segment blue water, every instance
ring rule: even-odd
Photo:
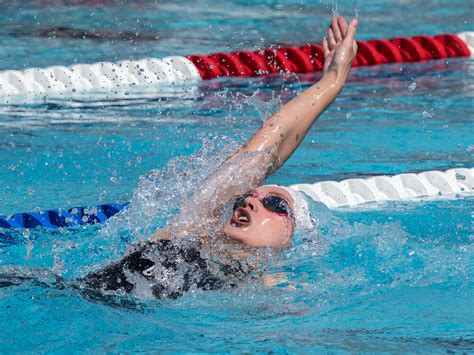
[[[269,263],[270,272],[287,272],[290,283],[267,289],[255,281],[230,292],[192,292],[175,301],[140,301],[134,309],[116,308],[84,300],[73,292],[29,283],[0,290],[1,352],[133,351],[262,351],[297,352],[320,351],[474,351],[474,296],[473,197],[455,200],[392,203],[377,209],[328,211],[315,204],[311,206],[320,223],[313,235],[297,235],[294,247]],[[316,74],[296,77],[253,79],[226,79],[183,87],[160,88],[154,97],[136,95],[128,100],[94,101],[93,97],[82,101],[54,100],[34,105],[0,106],[0,215],[31,210],[130,200],[142,176],[153,168],[170,169],[170,158],[181,168],[203,170],[207,160],[191,156],[207,145],[222,147],[221,137],[236,144],[245,141],[270,113],[320,77]],[[174,4],[105,2],[97,7],[74,2],[32,2],[0,3],[0,69],[5,69],[196,53],[256,48],[273,44],[298,44],[321,39],[324,25],[335,8],[350,15],[359,14],[361,39],[459,32],[473,29],[470,1],[404,2],[366,1],[318,1],[301,3],[289,1],[237,2],[184,1]],[[341,96],[309,133],[302,146],[270,182],[286,184],[458,167],[473,167],[473,61],[466,59],[448,60],[355,69]],[[133,240],[144,239],[153,224],[165,223],[159,215],[154,221],[114,219],[106,228],[95,226],[51,232],[43,230],[17,231],[18,245],[0,245],[0,265],[45,266],[67,278],[83,275],[94,265],[102,265],[118,257]],[[43,31],[56,26],[87,30],[136,32],[159,40],[129,41],[42,37]],[[180,196],[185,195],[168,180],[160,182]]]

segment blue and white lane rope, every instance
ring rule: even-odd
[[[390,176],[377,176],[364,179],[350,179],[338,182],[334,181],[325,181],[312,184],[298,184],[289,186],[288,188],[303,192],[310,198],[324,204],[329,208],[354,207],[372,202],[410,200],[420,198],[453,197],[474,195],[474,168],[460,168],[444,171],[430,171],[419,173],[407,173]],[[40,226],[47,228],[72,227],[87,224],[102,223],[128,206],[128,204],[111,203],[90,207],[76,207],[68,209],[58,209],[36,212],[18,213],[10,216],[0,215],[0,228],[34,228]]]
[[[63,208],[41,211],[35,211],[15,214],[10,216],[0,215],[0,228],[34,228],[40,226],[46,228],[72,227],[87,224],[103,223],[111,217],[126,208],[129,202],[123,204],[115,203],[103,204],[91,207],[75,207],[68,209],[61,209]]]

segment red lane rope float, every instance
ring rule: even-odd
[[[84,93],[91,91],[96,95],[120,97],[129,97],[130,91],[137,88],[155,91],[158,84],[169,84],[215,78],[225,76],[244,77],[291,73],[309,73],[323,70],[324,64],[322,45],[308,44],[297,47],[265,48],[254,51],[239,51],[231,53],[216,53],[208,55],[173,56],[160,59],[156,58],[87,64],[75,64],[71,66],[52,66],[45,68],[29,68],[22,70],[0,70],[0,104],[15,104],[42,101],[47,97],[71,98],[77,95],[82,98]],[[354,67],[389,63],[410,62],[453,57],[474,56],[474,32],[465,31],[456,35],[448,34],[431,37],[427,36],[406,37],[390,39],[359,41],[359,51],[353,63]]]
[[[324,65],[323,49],[321,45],[310,44],[298,47],[284,47],[276,49],[260,49],[256,51],[239,51],[231,53],[215,53],[208,55],[192,55],[186,56],[196,67],[202,79],[207,80],[224,76],[239,76],[243,77],[258,76],[279,73],[305,73],[321,71]],[[353,67],[375,65],[388,63],[409,62],[455,57],[470,57],[470,52],[468,46],[458,36],[450,34],[443,35],[394,38],[389,40],[381,39],[357,42],[359,49],[356,57],[353,63]]]

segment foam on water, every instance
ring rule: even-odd
[[[120,303],[141,312],[135,316],[124,309],[113,311],[78,301],[78,295],[67,290],[52,290],[48,288],[56,282],[50,271],[42,272],[40,279],[44,284],[18,286],[1,289],[2,299],[17,298],[20,302],[25,289],[47,310],[59,299],[74,309],[100,317],[105,314],[111,317],[117,312],[123,316],[116,326],[123,327],[132,319],[155,324],[157,320],[169,331],[176,335],[172,340],[159,337],[160,345],[155,340],[143,347],[162,346],[168,343],[178,350],[179,328],[185,326],[212,337],[208,329],[214,325],[232,330],[236,339],[245,339],[244,324],[232,326],[228,319],[253,323],[253,333],[265,337],[272,333],[276,342],[290,332],[294,341],[307,339],[306,346],[320,346],[325,343],[344,347],[350,340],[353,347],[363,349],[378,344],[378,349],[394,349],[390,334],[398,334],[394,326],[402,313],[406,323],[412,322],[416,325],[420,310],[408,306],[412,303],[422,307],[417,300],[422,296],[442,317],[472,315],[469,299],[462,297],[473,293],[470,278],[474,264],[474,240],[470,227],[473,198],[455,201],[396,202],[385,205],[383,209],[359,211],[331,211],[316,202],[310,205],[311,214],[318,224],[313,234],[295,235],[293,247],[267,261],[267,274],[280,274],[281,278],[274,287],[266,287],[256,280],[245,283],[238,289],[221,292],[205,292],[194,290],[175,301],[143,301],[136,303]],[[27,237],[34,243],[28,260],[23,259],[27,252],[27,243],[2,249],[4,263],[19,263],[29,267],[41,265],[51,268],[59,259],[63,261],[63,270],[87,264],[91,259],[92,247],[108,250],[117,242],[103,237],[97,227],[89,226],[73,231],[34,231]],[[447,338],[443,344],[420,335],[420,339],[415,342],[415,349],[437,349],[445,347],[464,349],[468,343],[448,343],[455,340]],[[187,324],[183,319],[205,316],[207,329],[197,320]],[[435,324],[425,324],[433,334],[443,331]],[[137,291],[140,298],[145,299],[149,289],[145,287]],[[275,320],[284,328],[283,332],[273,330]],[[404,349],[413,342],[405,340],[398,345]],[[141,327],[132,327],[131,334],[146,330]],[[104,258],[104,250],[98,250],[96,259]],[[376,336],[386,332],[389,336],[384,340]],[[345,331],[351,323],[354,331],[350,334]]]
[[[274,265],[274,272],[288,272],[290,284],[300,289],[303,296],[314,307],[325,310],[347,304],[352,304],[363,298],[386,292],[390,289],[399,289],[441,286],[457,288],[468,285],[474,259],[473,235],[469,233],[469,209],[462,206],[460,202],[438,201],[440,202],[410,203],[395,202],[386,205],[384,210],[356,212],[331,212],[314,203],[312,207],[312,213],[318,220],[318,234],[309,238],[296,238],[297,242],[293,249],[286,252],[283,259]],[[454,210],[449,213],[452,218],[448,226],[443,226],[441,222],[428,228],[411,225],[410,218],[421,219],[446,213],[444,205]],[[472,205],[474,199],[468,198],[463,202]]]
[[[313,295],[308,302],[319,308],[338,299],[337,306],[355,296],[354,292],[360,297],[388,288],[395,288],[402,284],[411,287],[445,282],[457,272],[458,278],[466,274],[466,266],[473,249],[463,241],[452,251],[444,245],[423,245],[404,230],[400,223],[388,220],[371,223],[354,223],[312,201],[310,208],[316,228],[311,231],[305,230],[295,236],[295,246],[276,259],[270,259],[269,272],[286,272],[288,281],[281,281],[282,287],[296,288],[298,292],[289,296]],[[201,188],[204,181],[214,174],[227,158],[240,147],[240,142],[225,136],[204,137],[201,150],[192,155],[173,158],[162,169],[154,169],[140,178],[139,186],[135,191],[129,208],[109,221],[104,227],[84,227],[56,232],[37,230],[23,236],[24,243],[9,249],[3,265],[10,263],[26,266],[45,266],[64,277],[83,276],[92,270],[118,259],[132,243],[145,240],[158,228],[165,226],[178,212],[183,204]],[[223,90],[217,92],[215,100],[233,107],[229,114],[239,114],[245,105],[254,107],[262,120],[266,117],[281,103],[279,97],[268,101],[268,95],[258,90],[250,95],[233,94]],[[173,221],[185,229],[187,221]],[[219,234],[219,230],[210,226],[210,234]],[[214,101],[212,97],[203,102],[204,107]],[[248,291],[258,293],[262,291],[257,282],[256,291]],[[147,298],[145,288],[139,294]],[[197,204],[203,201],[190,201]]]
[[[176,191],[170,186],[173,179],[185,184],[184,171],[195,164],[198,176],[192,181],[201,182],[208,171],[207,160],[189,163],[185,157],[196,148],[199,131],[215,137],[234,134],[238,128],[249,134],[267,114],[256,114],[247,99],[252,96],[258,100],[256,110],[266,111],[258,102],[261,97],[267,100],[282,88],[280,79],[225,79],[170,93],[155,100],[155,93],[132,97],[125,92],[117,102],[87,98],[79,102],[41,102],[37,105],[0,107],[2,136],[3,188],[0,196],[4,213],[128,200],[139,176],[157,165],[161,169],[143,177],[129,216],[118,217],[105,227],[89,226],[62,230],[0,231],[16,234],[0,247],[0,265],[12,277],[22,278],[18,271],[40,278],[45,284],[26,282],[18,286],[0,288],[2,347],[3,352],[155,352],[171,350],[178,352],[279,352],[375,352],[472,352],[474,245],[472,229],[473,199],[384,204],[383,208],[360,211],[329,211],[316,204],[309,206],[318,226],[312,234],[297,234],[293,248],[267,261],[268,273],[286,273],[275,287],[265,287],[258,281],[250,281],[238,289],[221,292],[191,291],[175,301],[148,301],[135,303],[132,310],[86,301],[69,289],[53,289],[56,273],[70,280],[118,259],[133,241],[144,240],[153,228],[164,225],[186,195],[186,189]],[[360,15],[359,38],[364,39],[470,31],[469,1],[413,2],[398,2],[326,1],[300,4],[287,1],[231,4],[191,2],[183,4],[140,4],[133,2],[128,6],[44,6],[36,2],[23,2],[21,12],[14,2],[4,4],[1,18],[15,26],[38,28],[61,26],[135,32],[156,31],[161,35],[157,42],[143,44],[108,41],[96,42],[91,52],[91,41],[9,36],[8,26],[3,29],[4,51],[0,51],[4,69],[103,61],[166,55],[255,49],[276,43],[295,45],[322,39],[330,14]],[[462,59],[355,69],[347,86],[291,160],[270,181],[281,185],[416,171],[437,170],[472,166],[472,62]],[[171,200],[167,207],[153,205],[156,196]],[[301,76],[305,86],[318,79],[316,75]],[[161,183],[177,196],[175,200],[160,189]],[[171,155],[184,159],[163,167]],[[210,161],[210,171],[216,166],[225,156]],[[281,91],[282,102],[295,92]],[[204,146],[221,146],[214,141]],[[176,150],[176,141],[185,146]]]
[[[133,194],[129,208],[108,221],[104,227],[83,227],[67,229],[60,229],[56,232],[40,230],[26,231],[27,235],[14,237],[13,234],[22,232],[13,231],[12,239],[19,241],[17,246],[9,248],[8,253],[12,258],[5,258],[5,264],[11,263],[23,267],[46,267],[62,277],[70,278],[83,276],[91,271],[106,265],[121,257],[134,242],[147,240],[157,228],[163,227],[171,220],[178,227],[174,230],[186,229],[187,224],[197,223],[205,225],[205,220],[194,220],[192,215],[182,216],[180,220],[173,219],[184,204],[197,206],[211,202],[198,199],[203,183],[212,176],[221,167],[225,160],[241,146],[240,142],[225,136],[210,136],[202,139],[202,148],[195,154],[173,158],[161,169],[154,169],[140,178],[139,185]],[[251,105],[258,111],[261,117],[267,117],[280,103],[279,99],[268,100],[261,98],[258,90],[250,95],[229,96],[225,90],[218,93],[219,99],[233,105],[238,113],[244,105]],[[244,175],[253,177],[263,173],[268,163],[265,152],[261,154],[247,154],[229,166],[228,170],[233,171],[237,177],[241,175],[241,163],[247,159],[260,159],[262,167],[257,171],[246,171]],[[227,176],[214,178],[216,184],[237,184],[247,190],[253,187],[252,183],[245,178],[238,182],[231,173]],[[220,226],[208,224],[208,235],[222,237]],[[147,285],[138,285],[136,296],[147,299]],[[222,221],[229,215],[231,206],[227,206],[220,212]],[[70,104],[82,110],[88,102]],[[26,246],[21,262],[15,257]],[[186,238],[179,241],[186,244]],[[179,278],[173,282],[179,284]],[[94,107],[101,103],[95,102]],[[209,99],[203,105],[209,104]],[[189,199],[194,195],[194,201]]]

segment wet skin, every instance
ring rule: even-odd
[[[294,203],[292,196],[283,188],[276,186],[262,186],[250,191],[252,195],[245,198],[243,206],[236,209],[224,226],[224,232],[226,236],[242,244],[255,247],[287,248],[291,246],[291,241],[295,227],[294,218],[291,214],[287,216],[272,212],[266,209],[263,205],[260,199],[265,196],[269,195],[282,197],[287,202],[292,210]]]

